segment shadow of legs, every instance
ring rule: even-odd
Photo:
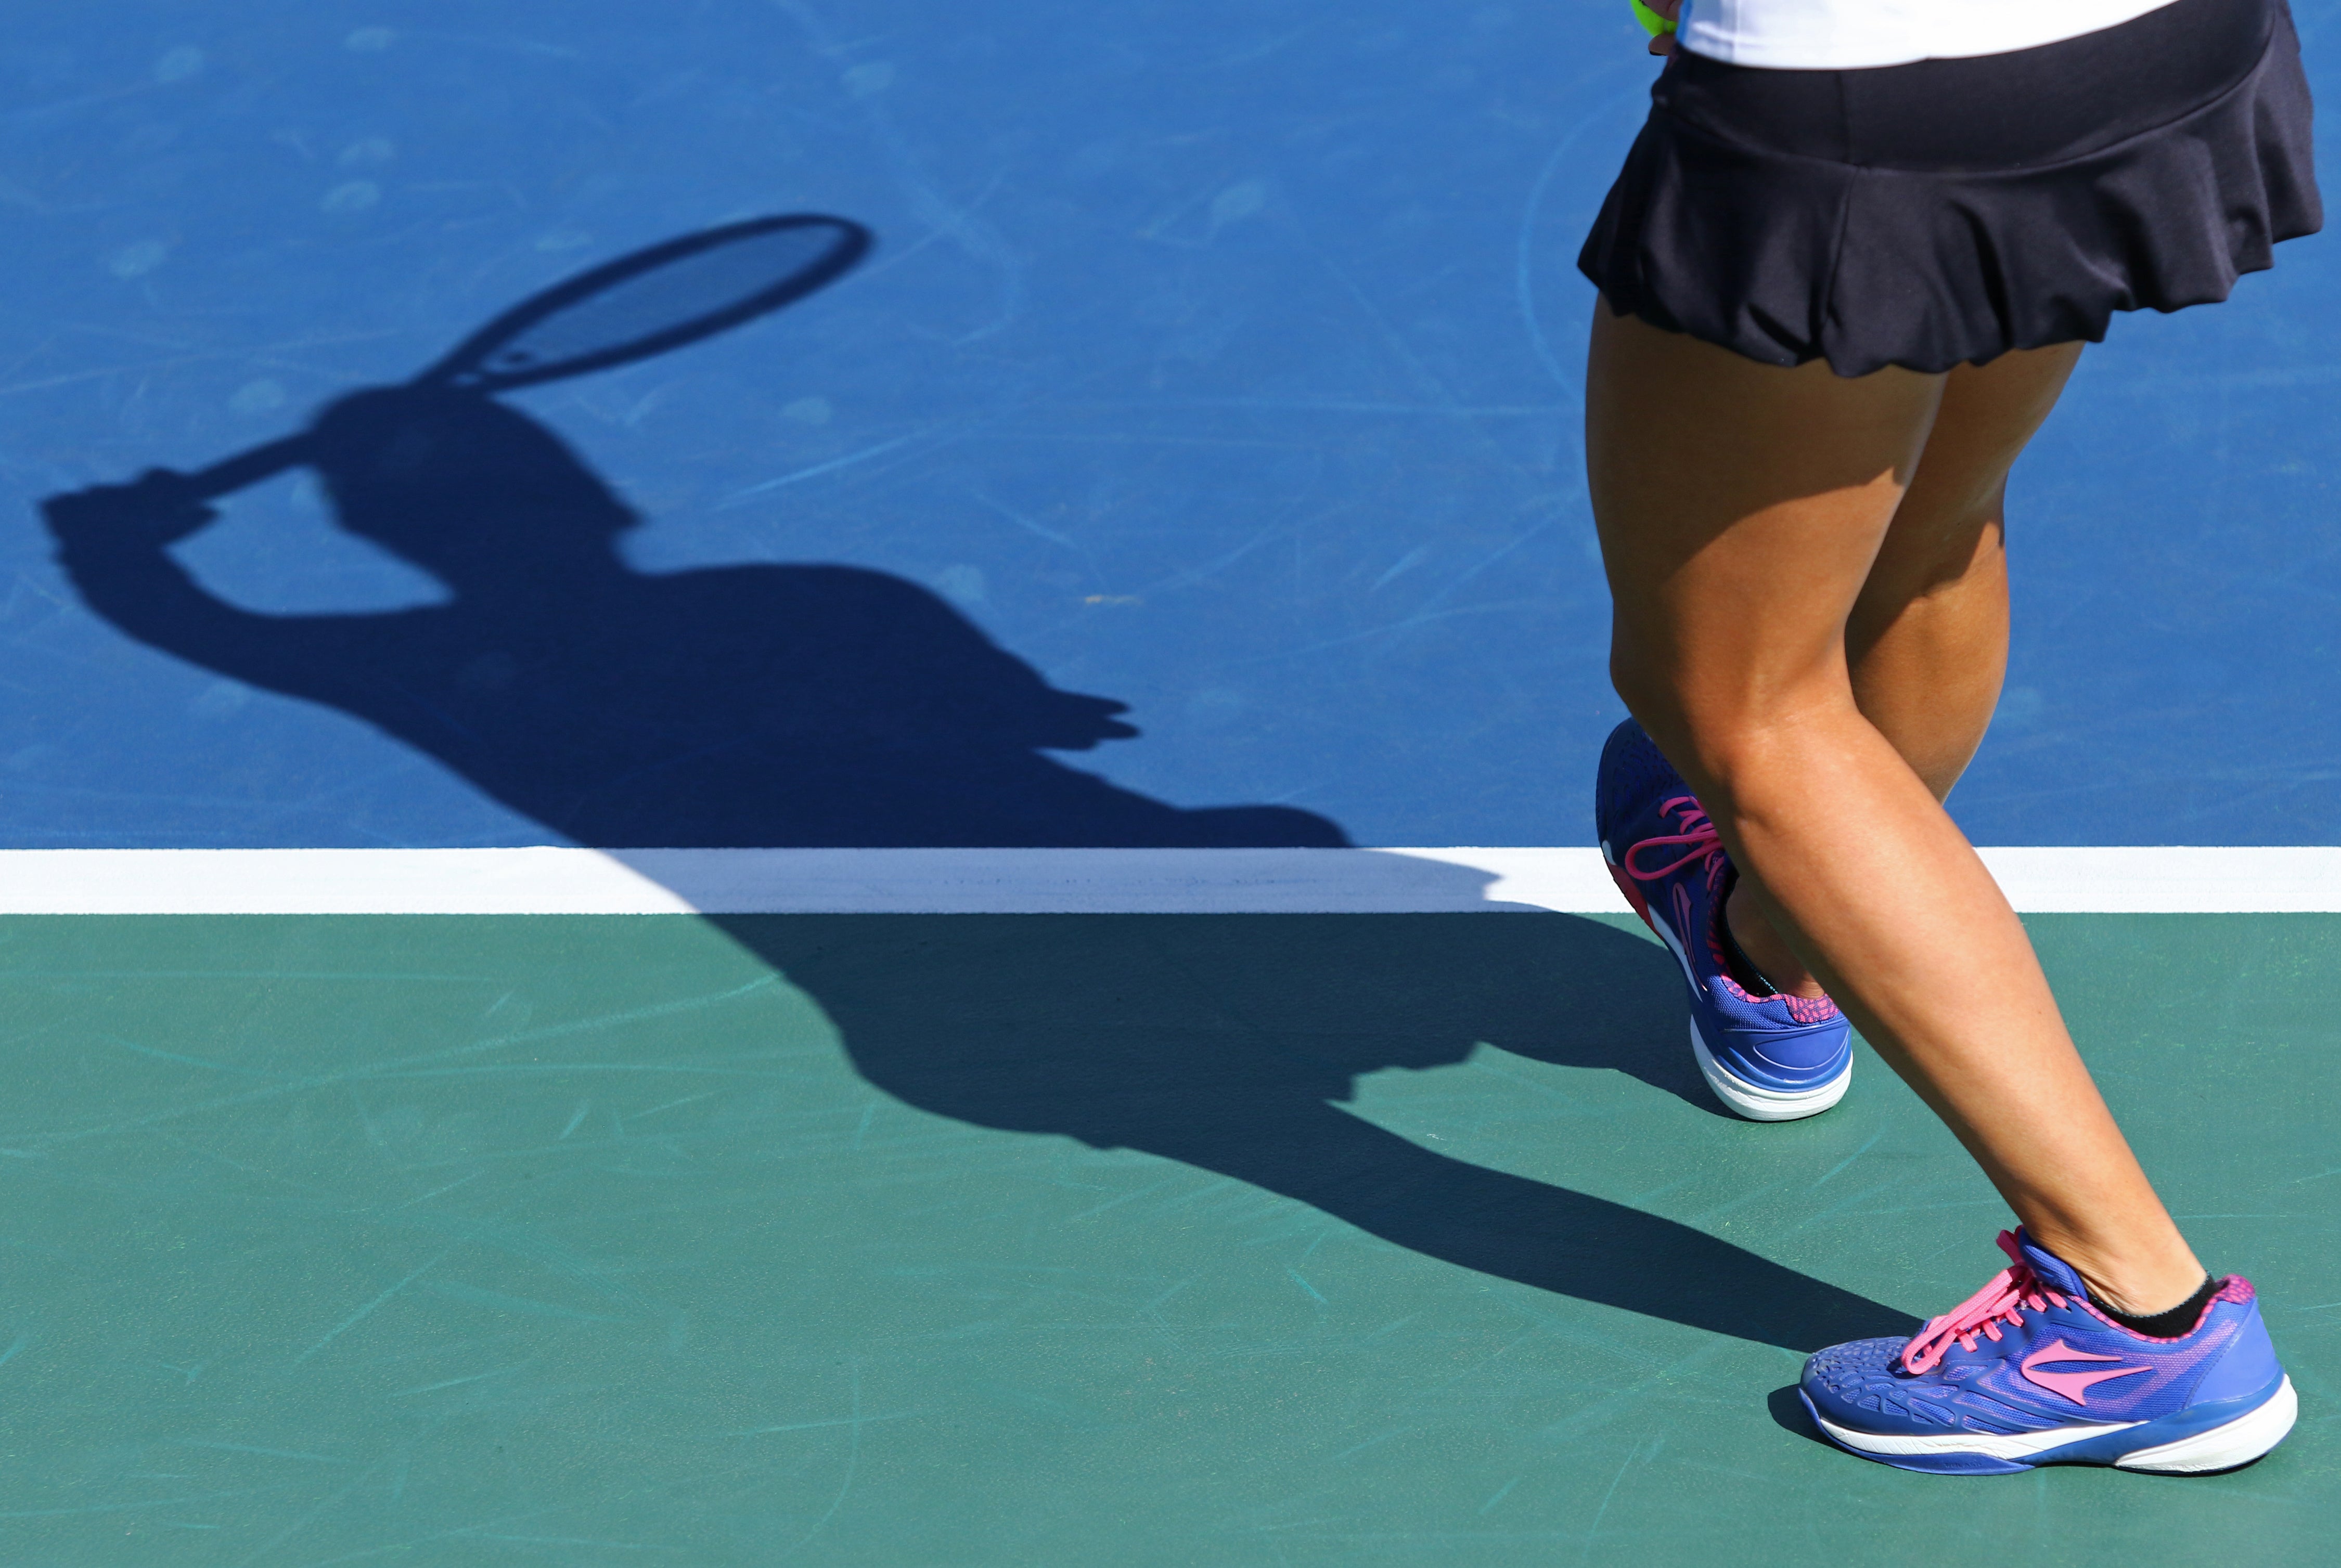
[[[1679,1223],[1617,1203],[1447,1157],[1322,1102],[1279,1107],[1259,1120],[1237,1116],[1134,1146],[1298,1199],[1396,1245],[1479,1273],[1724,1335],[1806,1353],[1847,1339],[1915,1332],[1918,1325],[1904,1313],[1778,1265]]]
[[[1640,1047],[1617,1028],[1640,1013],[1612,1005],[1618,989],[1641,990],[1654,948],[1593,922],[1503,915],[1438,917],[724,917],[714,922],[820,1002],[864,1078],[909,1104],[968,1123],[1150,1152],[1300,1200],[1399,1245],[1479,1272],[1705,1329],[1802,1351],[1843,1339],[1914,1331],[1908,1316],[1679,1224],[1629,1206],[1448,1158],[1336,1107],[1366,1072],[1461,1062],[1479,1041],[1540,1034],[1545,1059],[1607,1068]],[[1654,1048],[1685,1055],[1673,1027]]]

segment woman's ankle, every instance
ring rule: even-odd
[[[2044,1222],[2037,1236],[2032,1224],[2027,1223],[2026,1234],[2075,1268],[2089,1288],[2093,1299],[2111,1312],[2143,1317],[2163,1313],[2189,1298],[2208,1273],[2175,1230],[2148,1243],[2118,1247],[2058,1234],[2053,1224]]]
[[[1778,993],[1810,999],[1825,997],[1826,991],[1764,916],[1749,903],[1745,878],[1734,883],[1723,909],[1724,931],[1770,986]]]

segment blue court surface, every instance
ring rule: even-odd
[[[88,0],[20,11],[0,33],[1,883],[81,875],[29,851],[372,850],[523,848],[1047,853],[1589,845],[1591,767],[1618,705],[1577,424],[1589,291],[1573,254],[1637,123],[1652,68],[1622,4],[918,5],[911,0]],[[2187,1484],[2069,1469],[1969,1486],[1870,1467],[1822,1446],[1783,1400],[1804,1351],[1950,1308],[1997,1267],[1997,1199],[1918,1103],[1868,1055],[1843,1107],[1793,1127],[1734,1123],[1702,1097],[1663,955],[1620,913],[1459,914],[1491,876],[1407,868],[1402,898],[1224,913],[1018,914],[1012,900],[694,902],[706,916],[342,900],[296,858],[284,899],[48,901],[0,888],[5,1287],[0,1290],[0,1563],[35,1564],[1643,1563],[2316,1560],[2341,1501],[2331,1008],[2341,898],[2048,901],[2030,918],[2090,1061],[2207,1259],[2255,1275],[2304,1404],[2295,1439],[2249,1472]],[[2224,307],[2116,323],[2014,480],[2015,663],[1991,737],[1952,805],[1977,843],[2054,848],[2341,843],[2341,293],[2331,237],[2292,243]],[[541,290],[645,248],[792,214],[868,249],[731,331],[493,397],[420,391],[413,378]],[[196,510],[117,486],[153,468],[196,471],[314,427],[294,461]],[[2297,11],[2314,83],[2341,103],[2341,4]]]

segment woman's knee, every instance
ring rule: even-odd
[[[1750,782],[1794,764],[1810,721],[1821,715],[1856,712],[1850,690],[1841,676],[1832,680],[1825,673],[1784,690],[1764,690],[1741,680],[1702,681],[1688,671],[1653,670],[1634,660],[1612,658],[1612,682],[1629,710],[1711,809],[1724,809]]]

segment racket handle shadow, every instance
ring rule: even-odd
[[[260,482],[304,463],[311,455],[314,439],[304,432],[255,447],[184,475],[184,482],[192,500],[214,501]]]

